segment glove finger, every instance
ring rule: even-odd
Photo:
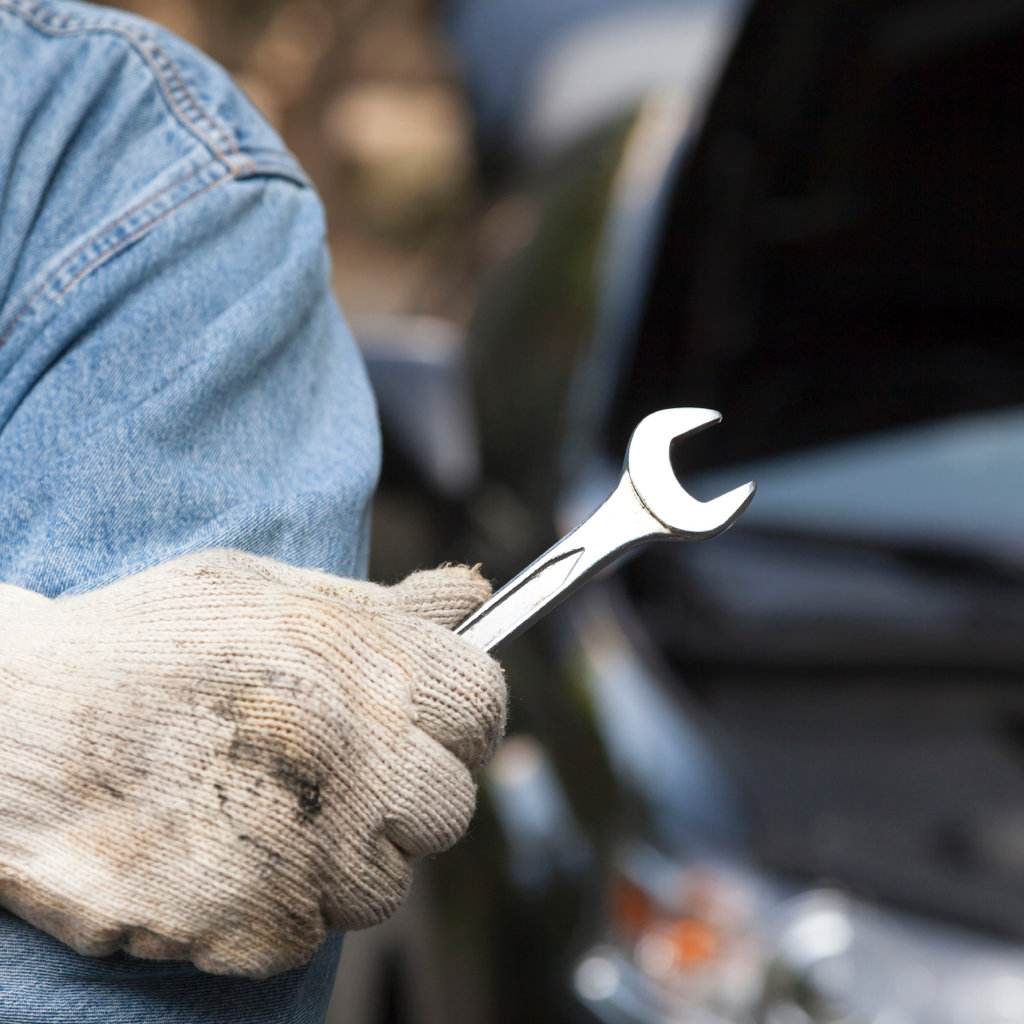
[[[419,729],[411,728],[408,734],[408,746],[403,750],[400,763],[394,766],[395,777],[383,833],[402,851],[410,857],[419,857],[441,852],[450,848],[460,839],[467,829],[475,807],[476,787],[469,770],[459,759]]]
[[[196,559],[201,566],[207,561],[213,560],[214,564],[269,581],[300,591],[312,591],[328,598],[341,600],[351,605],[383,605],[387,600],[387,588],[366,581],[337,576],[325,570],[295,566],[267,556],[254,555],[244,551],[229,549],[220,549],[210,552],[204,552]]]
[[[504,733],[507,707],[507,691],[502,667],[496,660],[446,629],[436,628],[424,629],[421,624],[415,647],[409,653],[413,659],[412,694],[413,710],[418,727],[456,756],[471,770],[487,762]]]
[[[435,569],[416,572],[390,588],[391,597],[399,609],[449,628],[454,628],[480,606],[491,595],[491,585],[476,568],[467,566],[446,566]]]
[[[262,979],[303,965],[309,961],[326,936],[323,917],[318,907],[313,913],[281,915],[277,922],[279,926],[274,932],[256,931],[245,927],[214,933],[191,946],[188,957],[201,971],[213,974],[241,975],[249,978]],[[144,946],[138,950],[130,947],[127,951],[133,955],[152,958]],[[168,959],[161,954],[157,959]]]
[[[96,913],[77,900],[65,898],[65,894],[48,891],[41,892],[15,882],[5,887],[3,906],[39,930],[51,935],[83,956],[100,957],[109,955],[120,948],[123,929],[114,919],[100,912]]]
[[[329,851],[332,858],[322,899],[322,910],[329,926],[344,932],[370,927],[390,917],[398,908],[408,892],[412,879],[412,870],[408,857],[387,836],[377,832],[360,836],[348,835]]]

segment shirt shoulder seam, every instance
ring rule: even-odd
[[[122,210],[106,222],[83,235],[28,283],[21,298],[13,303],[13,312],[0,323],[0,348],[4,347],[23,323],[29,320],[42,303],[57,304],[83,279],[121,250],[131,245],[145,235],[157,224],[194,199],[233,177],[229,169],[217,160],[208,158],[204,162],[193,166]]]
[[[276,171],[273,167],[254,166],[246,173],[234,173],[217,159],[208,157],[198,162],[192,160],[171,169],[164,182],[81,236],[46,266],[30,281],[12,304],[13,312],[0,320],[0,348],[6,346],[17,331],[30,320],[45,302],[55,307],[83,280],[119,253],[147,235],[159,224],[193,201],[225,183],[257,179],[276,180],[304,191],[309,191],[290,174]]]
[[[0,0],[0,9],[20,18],[37,31],[52,36],[107,34],[123,38],[148,67],[172,116],[187,131],[236,176],[241,177],[260,173],[261,168],[253,158],[242,151],[232,130],[201,104],[187,84],[177,63],[157,41],[143,29],[125,21],[115,14],[99,15],[88,18],[57,10],[42,0]],[[299,176],[293,174],[297,181],[304,184]],[[279,165],[284,161],[281,153],[281,159],[274,163]]]

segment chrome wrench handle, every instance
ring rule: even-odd
[[[653,539],[672,537],[671,533],[644,507],[625,472],[616,489],[588,518],[521,571],[456,628],[455,632],[485,651],[490,651],[499,643],[522,632],[585,583],[602,568],[629,550]]]

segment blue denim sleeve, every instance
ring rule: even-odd
[[[140,20],[89,5],[40,0],[0,0],[0,441],[0,579],[49,594],[92,588],[184,552],[211,546],[233,546],[352,576],[365,571],[368,507],[380,459],[376,418],[362,363],[330,292],[321,207],[292,158],[220,70],[188,47]],[[171,1022],[175,1024],[297,1024],[323,1020],[341,940],[329,940],[307,968],[259,982],[202,975],[186,964],[153,964],[122,956],[86,959],[8,914],[0,912],[0,1020],[21,1023]]]

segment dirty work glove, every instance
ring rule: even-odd
[[[410,860],[449,848],[466,830],[476,799],[472,771],[489,756],[504,727],[504,680],[498,664],[449,631],[487,597],[490,587],[476,571],[461,566],[416,573],[392,588],[352,581],[231,550],[183,557],[93,592],[54,599],[0,584],[0,903],[87,956],[123,949],[139,957],[185,959],[210,972],[266,976],[304,963],[331,928],[354,929],[374,924],[396,910],[410,882]]]

